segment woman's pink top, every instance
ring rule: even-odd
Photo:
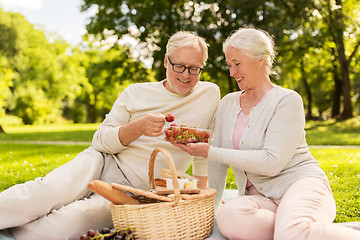
[[[249,115],[244,114],[243,111],[240,111],[240,112],[238,115],[234,131],[233,136],[233,143],[234,149],[239,149],[239,145],[243,134],[245,129],[246,129],[249,122]],[[259,102],[258,104],[262,102],[269,94],[275,87],[272,88],[272,89],[265,94]],[[251,182],[248,179],[247,182],[246,188],[248,189],[253,186]],[[239,97],[237,99],[236,103],[240,108],[240,94]]]

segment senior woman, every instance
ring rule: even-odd
[[[325,239],[360,239],[360,231],[349,228],[333,223],[336,213],[336,207],[326,174],[322,170],[310,152],[305,137],[305,119],[302,98],[296,91],[283,88],[272,83],[269,77],[275,55],[273,39],[264,31],[252,28],[241,28],[231,35],[223,44],[223,48],[230,74],[236,81],[241,91],[231,93],[225,96],[221,101],[217,111],[213,146],[206,143],[174,144],[190,154],[195,156],[208,157],[209,161],[209,186],[215,188],[218,192],[216,199],[216,209],[219,205],[224,190],[228,167],[232,167],[235,175],[238,188],[239,196],[221,206],[217,212],[216,217],[219,230],[226,237],[230,239],[278,239],[282,240],[287,239]]]

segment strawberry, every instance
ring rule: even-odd
[[[192,135],[195,133],[195,128],[193,127],[189,128],[188,127],[188,132],[191,136]]]
[[[166,115],[165,113],[165,120],[168,122],[172,122],[176,119],[175,118],[171,113],[167,113]]]
[[[185,124],[181,124],[183,125],[180,125],[180,129],[183,131],[187,130],[188,128],[189,127]]]
[[[165,132],[166,137],[170,137],[172,135],[172,131],[170,129],[166,129]]]
[[[172,131],[174,137],[176,137],[180,135],[181,133],[181,131],[179,127],[171,127],[171,131]]]
[[[209,138],[210,136],[210,132],[205,130],[203,130],[203,137],[205,138]]]
[[[202,131],[198,129],[197,130],[196,128],[194,133],[196,138],[201,138],[202,134]]]

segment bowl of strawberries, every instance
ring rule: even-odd
[[[170,142],[179,143],[189,143],[204,142],[208,142],[208,141],[210,137],[210,132],[207,130],[199,129],[195,127],[188,127],[187,125],[183,124],[179,126],[177,124],[173,123],[174,124],[171,124],[169,128],[165,129],[165,139]]]
[[[169,127],[165,129],[165,139],[170,142],[177,143],[188,143],[205,142],[207,143],[210,137],[210,133],[208,130],[200,129],[196,127],[188,127],[188,126],[184,124],[180,125],[180,126],[175,123],[172,123]],[[175,118],[172,114],[168,113],[165,116],[165,120],[168,122],[172,122],[176,119]]]

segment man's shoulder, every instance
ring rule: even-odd
[[[158,81],[156,82],[146,82],[134,83],[130,84],[127,88],[139,88],[152,87],[156,87],[162,83]]]
[[[143,92],[147,90],[145,89],[159,89],[161,82],[143,82],[139,83],[133,83],[128,86],[124,89],[124,92],[136,92],[140,91]]]
[[[204,91],[204,89],[209,91],[216,92],[220,93],[220,89],[219,88],[216,84],[211,82],[199,81],[198,83],[198,87],[199,89],[203,89]]]
[[[200,81],[197,83],[201,86],[206,87],[219,88],[216,84],[211,82],[205,81]]]

